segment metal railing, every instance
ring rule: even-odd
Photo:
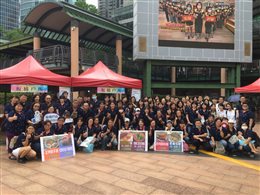
[[[69,69],[70,65],[71,53],[70,47],[62,45],[54,45],[52,46],[46,47],[36,50],[32,51],[32,50],[27,53],[27,56],[31,55],[47,68],[52,69]],[[110,54],[103,51],[87,49],[85,48],[80,48],[79,53],[79,67],[82,71],[94,65],[99,61],[101,61],[114,71],[117,71],[118,61],[118,57],[115,55]],[[25,58],[15,58],[17,59],[12,59],[0,60],[0,69],[6,68],[16,64]]]

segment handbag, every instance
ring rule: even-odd
[[[14,148],[18,138],[18,136],[14,136],[10,141],[9,148],[12,149]]]
[[[83,147],[82,151],[83,149],[83,152],[89,153],[92,153],[94,148],[94,144],[90,144],[86,147]]]
[[[184,140],[183,142],[183,151],[185,152],[189,152],[189,146]]]
[[[214,150],[215,153],[220,154],[225,154],[225,148],[221,142],[217,141],[216,142],[216,146]]]
[[[92,142],[94,138],[95,137],[90,136],[92,137],[87,137],[80,145],[83,149],[82,150],[87,153],[92,153],[94,148],[94,144]]]
[[[234,144],[239,140],[237,136],[235,135],[233,135],[233,137],[232,135],[228,141],[233,145]]]

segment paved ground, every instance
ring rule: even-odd
[[[247,168],[236,163],[218,158],[202,154],[198,155],[183,154],[143,153],[139,153],[112,151],[95,151],[91,154],[77,153],[76,157],[60,160],[51,161],[43,163],[39,161],[29,162],[25,165],[19,164],[15,161],[11,161],[7,159],[7,154],[4,146],[1,146],[0,161],[1,194],[7,195],[16,194],[94,194],[107,194],[111,195],[124,194],[158,194],[158,195],[171,194],[260,194],[260,171],[253,169]],[[260,168],[260,156],[255,159],[241,158],[236,158],[237,162],[244,163]],[[257,123],[255,130],[260,134],[260,123]]]
[[[7,159],[4,147],[1,147],[1,194],[92,194],[109,194],[113,195],[120,194],[215,194],[260,194],[260,172],[255,170],[246,168],[242,166],[220,159],[204,155],[175,154],[149,153],[137,153],[113,151],[96,151],[91,154],[77,153],[76,157],[60,160],[51,161],[43,163],[39,161],[34,162],[30,162],[24,165],[18,163]]]

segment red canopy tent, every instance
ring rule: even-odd
[[[260,93],[260,77],[259,79],[252,83],[252,84],[242,87],[235,88],[235,92],[238,93]]]
[[[138,79],[128,78],[130,77],[123,76],[114,72],[111,70],[105,65],[100,61],[95,65],[95,66],[87,70],[80,75],[75,77],[72,77],[72,86],[75,87],[118,87],[131,88],[135,88],[139,89],[142,88],[142,81]]]
[[[54,73],[50,71],[43,66],[31,56],[29,56],[17,64],[8,68],[0,70],[0,84],[37,84],[42,85],[61,86],[71,86],[71,78],[57,74]]]

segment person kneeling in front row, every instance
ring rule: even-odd
[[[193,127],[190,133],[190,139],[192,143],[195,147],[195,153],[199,154],[198,153],[199,149],[201,145],[207,150],[210,150],[211,148],[208,142],[208,133],[206,129],[202,124],[200,120],[201,119],[196,119],[195,122],[195,127]]]
[[[31,144],[34,140],[34,132],[35,130],[33,126],[28,126],[25,132],[26,133],[22,133],[18,136],[17,141],[16,141],[14,150],[12,152],[13,155],[17,157],[19,163],[26,163],[27,160],[32,160],[36,158],[36,152],[31,148]]]

